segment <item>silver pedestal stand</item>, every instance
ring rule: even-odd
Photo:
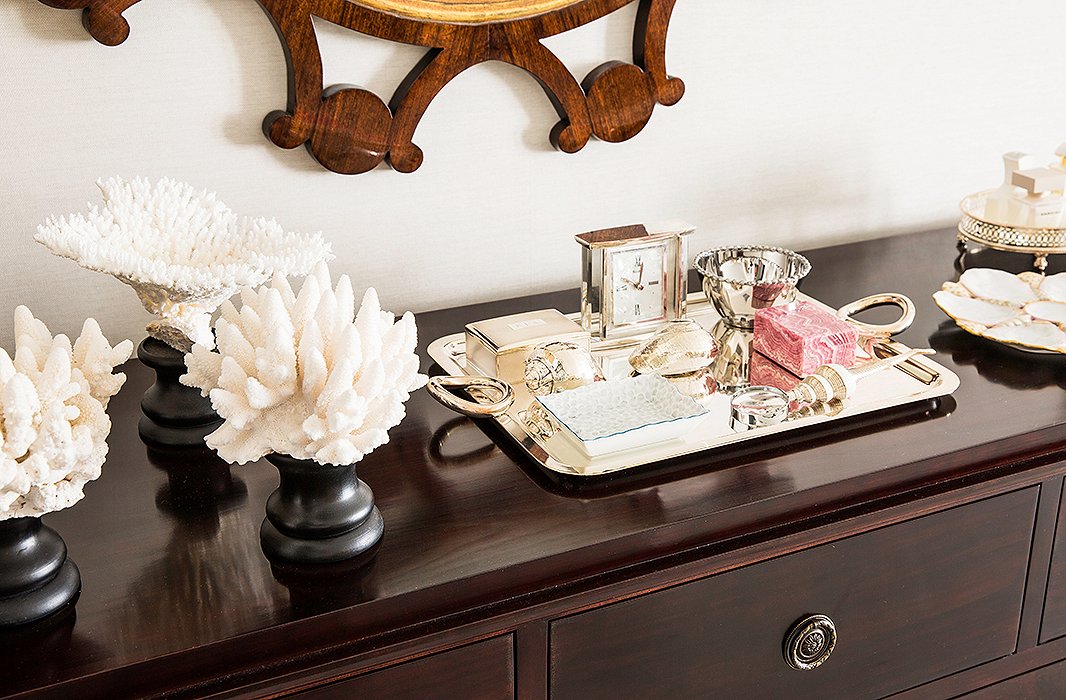
[[[967,253],[966,243],[971,242],[987,248],[1003,251],[1030,254],[1034,256],[1033,267],[1043,274],[1048,264],[1047,259],[1049,255],[1066,254],[1066,228],[1035,228],[999,223],[984,219],[987,199],[995,190],[988,190],[971,195],[963,199],[960,204],[962,214],[958,227],[958,246],[961,257]]]

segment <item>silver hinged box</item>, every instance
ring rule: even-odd
[[[469,372],[479,372],[486,376],[496,377],[513,384],[523,382],[524,364],[531,349],[541,343],[549,341],[563,341],[573,343],[586,350],[590,348],[590,333],[555,309],[545,309],[486,320],[468,324],[465,329],[466,358]]]

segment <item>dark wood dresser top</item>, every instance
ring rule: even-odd
[[[230,469],[205,453],[192,459],[148,453],[136,434],[140,397],[150,382],[150,372],[136,361],[127,364],[128,383],[111,404],[110,452],[101,477],[77,506],[44,519],[64,537],[84,579],[75,619],[49,629],[5,633],[5,693],[42,692],[68,697],[134,695],[169,687],[195,693],[218,688],[195,684],[235,673],[234,685],[379,647],[600,585],[650,565],[737,547],[819,522],[835,521],[1000,471],[1009,472],[1049,459],[1066,444],[1066,359],[1012,351],[963,333],[933,305],[930,294],[954,274],[954,233],[944,230],[811,251],[813,270],[801,289],[833,306],[880,291],[901,291],[916,301],[917,323],[899,339],[914,347],[933,346],[939,361],[960,374],[962,387],[933,413],[850,427],[843,433],[813,434],[794,444],[694,458],[635,478],[598,482],[590,487],[551,481],[505,447],[496,446],[479,427],[436,404],[424,391],[417,391],[391,441],[359,464],[359,476],[372,487],[387,527],[377,556],[360,570],[327,574],[273,570],[260,550],[258,535],[266,498],[279,482],[275,469],[265,461]],[[547,307],[575,311],[578,295],[570,291],[418,315],[421,355],[429,341],[483,318]],[[1021,270],[1028,258],[996,258]]]

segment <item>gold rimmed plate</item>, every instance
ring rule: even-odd
[[[1024,272],[1017,275],[987,268],[973,268],[963,273],[958,282],[945,282],[940,291],[933,294],[934,302],[966,332],[1019,350],[1041,354],[1066,354],[1066,324],[1055,320],[1061,316],[1066,320],[1066,314],[1050,313],[1043,307],[1065,305],[1060,297],[1061,275],[1048,277],[1032,272]],[[1028,290],[1031,294],[1019,294],[1019,290]]]

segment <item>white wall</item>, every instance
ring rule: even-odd
[[[0,0],[0,343],[10,348],[13,306],[25,302],[56,331],[73,332],[87,314],[99,318],[110,337],[142,337],[147,315],[124,285],[51,256],[31,240],[37,224],[51,214],[79,210],[96,197],[95,178],[111,175],[173,176],[214,190],[239,213],[276,215],[290,229],[322,230],[334,241],[338,269],[379,290],[386,306],[423,310],[576,285],[578,249],[571,235],[594,228],[668,218],[684,218],[700,226],[693,250],[734,240],[807,247],[953,223],[960,195],[998,183],[1000,153],[1014,148],[1048,153],[1066,138],[1065,50],[1066,4],[1060,0],[970,1],[749,0],[742,2],[679,0],[671,29],[668,64],[689,90],[677,107],[659,108],[645,132],[623,145],[592,142],[576,156],[554,152],[546,140],[556,115],[536,83],[515,68],[494,64],[474,68],[447,87],[429,109],[415,138],[427,156],[419,172],[406,176],[384,168],[352,178],[324,172],[302,148],[288,153],[272,146],[259,132],[263,115],[286,104],[282,50],[268,21],[254,0],[146,0],[127,12],[133,36],[117,49],[98,45],[85,35],[76,12],[55,11],[32,0]],[[328,81],[360,84],[387,96],[421,53],[417,48],[392,45],[328,26],[321,27]],[[580,77],[604,60],[628,56],[634,8],[547,42]]]

